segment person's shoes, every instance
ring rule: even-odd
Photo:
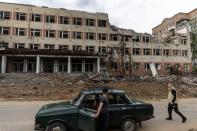
[[[172,120],[172,118],[168,118],[170,117],[166,118],[166,120]]]
[[[185,123],[187,119],[188,118],[183,118],[182,121],[182,123]]]

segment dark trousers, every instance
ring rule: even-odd
[[[178,104],[177,103],[173,104],[169,103],[168,106],[169,119],[170,118],[172,118],[172,112],[173,108],[174,110],[182,119],[186,118],[178,109]]]
[[[99,115],[98,122],[98,131],[107,131],[108,124],[109,120],[109,114],[107,111],[106,113],[102,113]]]

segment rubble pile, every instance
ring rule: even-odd
[[[197,97],[197,87],[195,83],[197,83],[197,78],[194,76],[181,77],[173,76],[169,76],[151,77],[147,76],[143,77],[125,77],[127,78],[114,77],[110,74],[105,71],[100,72],[102,73],[96,74],[74,74],[70,75],[62,73],[46,73],[40,74],[22,73],[0,74],[0,99],[4,100],[17,99],[39,99],[54,100],[71,99],[79,93],[81,89],[102,86],[107,86],[112,88],[121,89],[127,91],[130,97],[142,99],[161,99],[166,98],[167,92],[168,92],[167,88],[167,84],[170,80],[174,84],[178,91],[180,97]]]

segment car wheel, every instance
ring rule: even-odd
[[[124,131],[135,131],[136,127],[136,123],[135,120],[134,120],[130,118],[124,120],[123,121],[121,125],[121,130]]]
[[[47,127],[46,131],[66,131],[66,128],[64,124],[60,122],[56,122],[51,124]]]

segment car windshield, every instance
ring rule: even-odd
[[[71,103],[74,105],[79,105],[76,103],[78,103],[82,95],[80,92],[72,101]]]
[[[129,96],[125,94],[126,99],[131,103],[134,103],[133,99],[129,97]]]

